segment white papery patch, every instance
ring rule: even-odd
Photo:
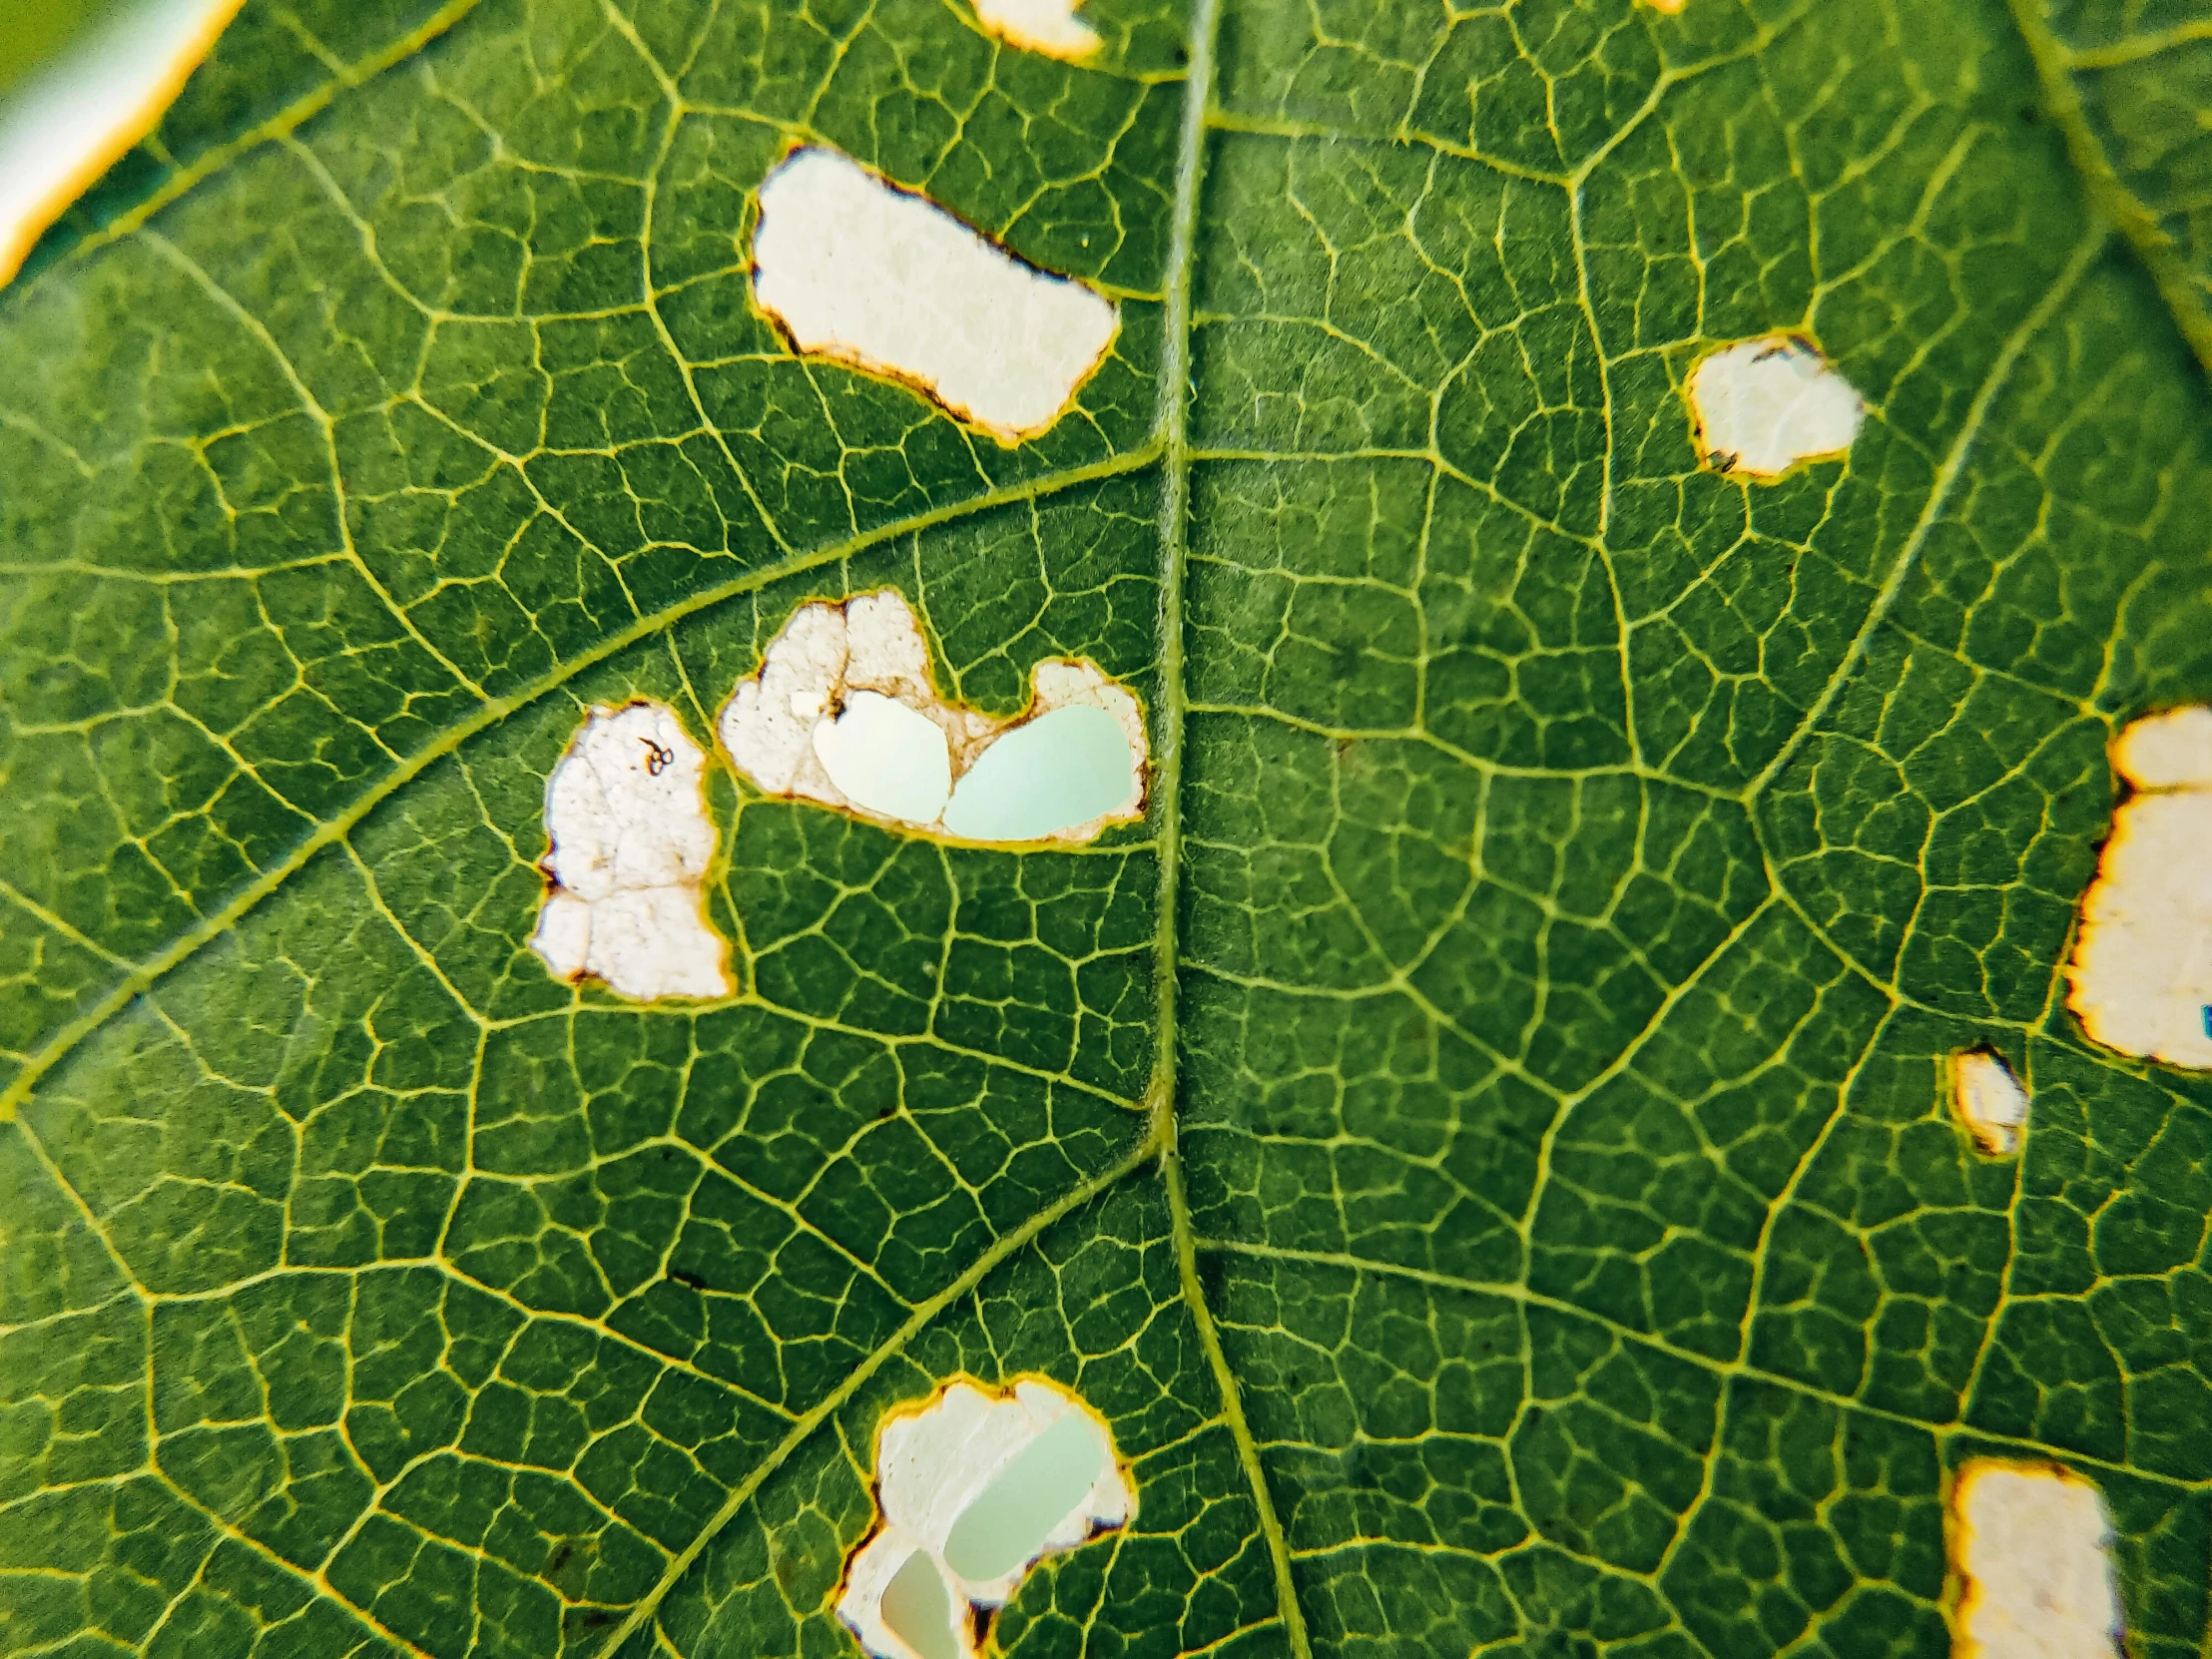
[[[1109,823],[1133,820],[1143,812],[1146,736],[1137,699],[1088,661],[1048,660],[1032,670],[1032,708],[1010,723],[941,701],[936,692],[925,643],[910,609],[897,591],[885,590],[837,604],[819,602],[800,607],[770,646],[757,675],[739,684],[718,719],[719,738],[738,768],[768,793],[813,802],[899,826],[981,841],[1088,840]]]
[[[2001,1056],[1977,1048],[1956,1054],[1951,1061],[1953,1110],[1984,1152],[2005,1157],[2016,1153],[2029,1115],[2029,1096]]]
[[[672,996],[709,998],[731,993],[726,944],[707,922],[701,889],[718,840],[703,795],[704,754],[670,709],[642,701],[617,710],[594,707],[547,783],[545,817],[551,847],[541,866],[551,880],[531,946],[561,978],[596,977],[620,994],[643,1001]]]
[[[2114,769],[2133,792],[2117,806],[2095,878],[2085,894],[2069,974],[2068,1005],[2095,1041],[2122,1052],[2191,1068],[2212,1068],[2212,708],[2188,707],[2141,719],[2127,728],[2113,748]]]
[[[1958,1475],[1951,1506],[1952,1550],[1963,1582],[1954,1652],[1958,1659],[2118,1659],[2124,1618],[2110,1555],[2114,1534],[2097,1487],[2057,1466],[1968,1460]]]
[[[787,331],[797,348],[909,382],[1008,444],[1035,435],[1053,424],[1105,353],[1119,324],[1114,303],[1077,281],[1039,271],[1007,253],[928,200],[897,188],[835,150],[806,147],[788,157],[761,186],[752,258],[758,304]]]
[[[977,17],[987,31],[1014,46],[1069,61],[1079,61],[1098,49],[1101,37],[1076,17],[1077,0],[974,0]]]
[[[242,0],[141,0],[87,31],[12,90],[0,112],[0,283],[12,276],[42,232],[158,121],[239,8]]]
[[[1766,481],[1780,476],[1802,461],[1844,453],[1856,438],[1866,412],[1863,399],[1812,343],[1796,335],[1779,334],[1735,344],[1701,359],[1691,373],[1686,390],[1701,455],[1718,470]]]
[[[924,1407],[890,1416],[878,1431],[875,1474],[880,1525],[849,1561],[837,1612],[868,1652],[882,1659],[974,1659],[977,1621],[970,1610],[1004,1606],[1038,1556],[1075,1547],[1099,1531],[1127,1524],[1135,1504],[1105,1424],[1071,1393],[1047,1381],[1023,1380],[1006,1392],[955,1380]]]

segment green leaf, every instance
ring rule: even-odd
[[[0,294],[0,1654],[698,1658],[857,1652],[833,1611],[845,1558],[871,1528],[874,1428],[948,1376],[1054,1378],[1104,1413],[1139,1492],[1132,1524],[1036,1566],[991,1632],[1009,1654],[1943,1653],[1948,1480],[1969,1455],[2063,1461],[2103,1492],[2133,1656],[2202,1652],[2212,1551],[2212,1083],[2095,1047],[2065,1008],[2064,958],[2116,796],[2106,746],[2138,714],[2212,696],[2201,166],[2171,112],[2196,108],[2204,19],[2188,7],[1522,0],[1485,11],[1334,0],[1087,0],[1102,49],[1079,66],[996,43],[960,0],[253,0],[173,110]],[[761,793],[717,758],[709,910],[740,981],[726,1002],[643,1004],[555,980],[533,953],[547,779],[589,707],[660,699],[698,741],[799,605],[893,587],[922,619],[945,696],[1009,717],[1040,660],[1084,657],[1143,697],[1153,756],[1147,820],[1068,848],[961,846]],[[1112,352],[1049,432],[1009,448],[892,381],[793,353],[751,300],[752,193],[792,142],[834,146],[1119,304]],[[1783,329],[1813,338],[1869,405],[1851,449],[1763,483],[1700,461],[1683,387],[1706,352]],[[1997,1051],[2034,1099],[2020,1157],[1977,1154],[1943,1092],[1953,1053]]]
[[[2045,10],[2030,0],[2013,0],[2016,19],[2036,63],[2049,113],[2063,133],[2092,197],[2137,249],[2198,356],[2212,368],[2212,157],[2201,113],[2212,95],[2212,19],[2198,6],[2125,7],[2057,0]]]

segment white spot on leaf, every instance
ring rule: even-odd
[[[960,1378],[921,1407],[891,1415],[878,1431],[875,1472],[880,1525],[849,1561],[837,1612],[868,1652],[882,1659],[972,1659],[978,1644],[976,1611],[1005,1605],[1037,1557],[1075,1547],[1097,1532],[1127,1524],[1135,1504],[1105,1424],[1071,1393],[1048,1382],[1029,1378],[1000,1392]]]
[[[1954,1055],[1951,1064],[1953,1110],[1984,1152],[2001,1157],[2015,1154],[2030,1111],[2027,1092],[2000,1056],[1977,1048]]]
[[[1952,1549],[1963,1584],[1957,1617],[1959,1659],[2115,1659],[2121,1651],[2122,1613],[2110,1556],[2113,1534],[2099,1491],[2092,1483],[2056,1466],[1973,1459],[1960,1469],[1951,1503]]]
[[[621,994],[644,1001],[670,996],[718,997],[733,990],[726,966],[726,945],[706,920],[701,889],[718,840],[703,796],[704,755],[669,708],[642,701],[616,711],[594,707],[548,781],[545,812],[551,848],[541,865],[552,881],[531,946],[559,978],[596,977]]]
[[[1098,49],[1101,37],[1076,17],[1077,0],[974,0],[979,21],[987,31],[1015,47],[1070,61],[1080,61]]]
[[[1766,481],[1779,477],[1802,461],[1841,454],[1851,446],[1863,421],[1866,406],[1857,392],[1808,340],[1785,333],[1738,343],[1704,357],[1692,370],[1686,389],[1700,454],[1715,469]]]
[[[242,0],[142,0],[89,29],[10,92],[0,112],[0,283],[11,277],[43,232],[159,120],[239,8]]]
[[[1115,304],[1077,281],[1038,271],[1002,250],[923,197],[896,188],[840,153],[821,147],[796,151],[762,184],[753,252],[755,290],[760,306],[787,331],[798,348],[912,383],[956,414],[1011,444],[1052,425],[1109,347],[1119,322]]]
[[[2124,732],[2112,751],[2115,770],[2134,792],[2118,805],[2094,881],[2085,893],[2069,973],[2068,1005],[2092,1039],[2112,1049],[2185,1067],[2212,1068],[2212,708],[2189,707],[2138,720]]]
[[[720,740],[740,770],[770,794],[805,800],[909,828],[992,842],[1091,839],[1109,823],[1134,820],[1143,809],[1146,738],[1136,699],[1087,661],[1041,662],[1032,672],[1032,708],[1020,719],[1006,723],[939,699],[919,627],[901,595],[885,589],[838,605],[819,602],[800,607],[770,646],[758,674],[739,684],[719,717]]]

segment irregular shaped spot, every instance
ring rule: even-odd
[[[1685,390],[1701,459],[1717,470],[1769,482],[1804,461],[1838,455],[1849,449],[1863,421],[1866,406],[1858,393],[1810,341],[1793,334],[1777,334],[1732,345],[1703,358],[1693,369]]]
[[[2094,1041],[2121,1052],[2192,1068],[2212,1068],[2212,709],[2190,706],[2133,722],[2113,747],[2114,769],[2132,792],[2117,806],[2095,876],[2083,898],[2069,974],[2068,1006]]]
[[[40,235],[88,188],[154,126],[240,7],[242,0],[144,0],[112,9],[99,24],[80,33],[13,90],[0,117],[0,283],[12,278]]]
[[[1984,1049],[1963,1051],[1953,1057],[1951,1069],[1953,1111],[1984,1153],[2007,1157],[2016,1153],[2029,1113],[2028,1093],[2001,1057]]]
[[[545,811],[550,849],[541,866],[551,880],[531,946],[559,978],[597,978],[622,995],[645,1001],[669,996],[714,997],[731,993],[726,944],[706,919],[702,887],[718,840],[703,795],[704,756],[670,708],[639,701],[617,711],[595,706],[548,781]]]
[[[1951,1503],[1952,1552],[1962,1583],[1954,1651],[1962,1659],[2106,1659],[2122,1652],[2123,1617],[2110,1554],[2114,1534],[2097,1486],[2059,1466],[1972,1458],[1959,1471]]]
[[[1110,823],[1133,821],[1143,813],[1147,740],[1136,698],[1088,661],[1049,660],[1034,667],[1030,708],[1006,722],[940,699],[918,623],[900,594],[887,589],[837,604],[819,602],[800,607],[769,647],[759,673],[737,686],[718,719],[721,742],[739,769],[768,793],[813,802],[895,825],[988,842],[1089,840]]]
[[[1070,1391],[1043,1380],[1025,1378],[1008,1390],[994,1390],[964,1378],[953,1380],[929,1400],[891,1413],[878,1430],[876,1448],[877,1527],[850,1558],[837,1612],[868,1652],[882,1659],[972,1659],[986,1640],[989,1614],[1010,1600],[1033,1562],[1129,1522],[1135,1501],[1106,1424]]]
[[[1039,271],[1002,250],[923,197],[893,186],[837,151],[806,147],[787,158],[761,186],[753,255],[755,292],[761,307],[787,331],[797,348],[907,382],[1009,445],[1052,426],[1105,353],[1119,325],[1115,304],[1077,281]]]
[[[1077,0],[974,0],[978,19],[988,32],[1014,46],[1069,61],[1079,61],[1098,49],[1101,43],[1099,35],[1076,17]]]

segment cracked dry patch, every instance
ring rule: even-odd
[[[1954,1055],[1950,1065],[1952,1110],[1985,1155],[2010,1157],[2017,1154],[2029,1119],[2030,1101],[2026,1090],[2001,1056],[1984,1049],[1970,1049]]]
[[[2115,1659],[2122,1652],[2123,1616],[2110,1550],[2115,1536],[2099,1490],[2092,1482],[2058,1465],[1972,1458],[1961,1467],[1954,1486],[1949,1517],[1952,1558],[1960,1581],[1953,1652],[1961,1659]]]
[[[1077,1395],[1049,1381],[1027,1377],[1000,1391],[963,1377],[950,1380],[928,1400],[893,1411],[877,1430],[875,1468],[878,1524],[849,1560],[836,1611],[867,1651],[881,1659],[972,1659],[986,1644],[991,1616],[1012,1598],[1033,1562],[1126,1524],[1136,1511],[1134,1493],[1107,1426]]]
[[[1076,16],[1078,0],[974,0],[978,20],[989,33],[1015,47],[1072,62],[1083,61],[1102,45],[1099,35]]]
[[[790,154],[761,185],[752,260],[756,301],[799,350],[902,381],[1008,446],[1038,435],[1056,422],[1113,343],[1119,320],[1116,304],[1078,281],[1038,270],[1011,255],[926,198],[893,185],[837,151],[812,146]]]
[[[1088,661],[1047,660],[1033,669],[1031,708],[1007,722],[940,700],[919,626],[901,594],[887,589],[839,603],[816,602],[800,607],[771,645],[757,675],[739,684],[719,717],[720,740],[739,770],[769,794],[809,801],[896,826],[990,843],[1091,840],[1109,824],[1135,821],[1143,812],[1147,747],[1142,713],[1134,696]]]
[[[1866,402],[1812,341],[1796,333],[1777,333],[1723,347],[1698,360],[1683,388],[1701,461],[1713,470],[1762,482],[1775,481],[1803,462],[1840,456],[1850,448],[1865,418]]]
[[[2068,1006],[2094,1041],[2124,1053],[2189,1068],[2212,1068],[2212,708],[2192,705],[2132,722],[2113,746],[2113,768],[2130,793],[2117,806],[2095,876],[2082,900],[2075,945],[2068,967]]]
[[[10,92],[0,116],[0,285],[11,279],[39,238],[71,205],[157,124],[242,5],[242,0],[143,0],[93,24]]]
[[[550,883],[530,945],[556,976],[574,981],[594,977],[622,996],[644,1001],[670,997],[716,998],[732,992],[727,945],[706,918],[703,887],[718,839],[703,794],[704,754],[669,707],[641,700],[616,711],[594,706],[547,783],[545,815],[550,848],[541,865]]]

